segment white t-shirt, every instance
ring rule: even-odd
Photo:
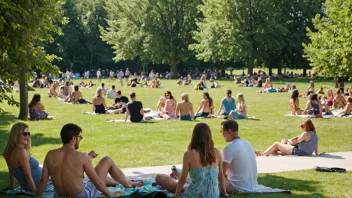
[[[98,69],[97,73],[97,77],[101,77],[101,73]]]
[[[116,97],[116,92],[115,91],[111,89],[111,90],[108,91],[107,96],[108,98],[112,98],[115,99]]]
[[[257,167],[255,154],[253,149],[250,143],[243,139],[235,139],[228,145],[224,148],[223,157],[223,161],[227,163],[231,164],[228,173],[228,179],[232,186],[236,189],[241,192],[256,192],[258,187],[257,178]]]

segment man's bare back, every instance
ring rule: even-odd
[[[55,186],[55,190],[59,196],[72,197],[79,195],[83,190],[83,183],[82,181],[84,177],[84,168],[85,164],[90,163],[91,165],[91,159],[87,154],[76,151],[75,150],[62,147],[58,149],[52,150],[47,154],[45,161],[47,167],[52,179],[53,185]]]
[[[74,102],[77,103],[78,102],[81,97],[82,99],[82,93],[80,91],[76,91],[72,93],[72,97],[74,98]]]

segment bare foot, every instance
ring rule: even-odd
[[[255,151],[256,156],[264,156],[262,152],[258,151]]]
[[[131,184],[137,187],[141,187],[144,186],[144,181],[143,180],[141,181],[135,181],[137,182],[131,181]]]

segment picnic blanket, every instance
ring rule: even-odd
[[[114,187],[108,187],[109,191],[115,193],[113,192],[121,191],[122,193],[116,197],[126,198],[128,197],[135,198],[146,198],[150,197],[151,198],[156,196],[156,194],[160,197],[172,197],[175,195],[174,194],[162,189],[155,187],[152,186],[152,182],[146,180],[144,181],[145,185],[143,187],[137,188],[124,188],[120,183],[118,186]],[[30,191],[24,190],[19,187],[13,190],[3,190],[2,193],[9,195],[17,195],[32,196],[36,196]],[[53,198],[55,195],[53,185],[49,185],[45,190],[43,194],[42,195],[43,198]]]

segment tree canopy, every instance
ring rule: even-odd
[[[352,1],[336,0],[327,0],[323,7],[324,14],[318,14],[313,20],[314,28],[308,28],[308,35],[312,42],[309,44],[304,44],[305,50],[305,57],[309,60],[311,65],[322,74],[328,77],[336,75],[343,77],[347,76],[352,77],[352,38],[351,34],[352,30]]]

